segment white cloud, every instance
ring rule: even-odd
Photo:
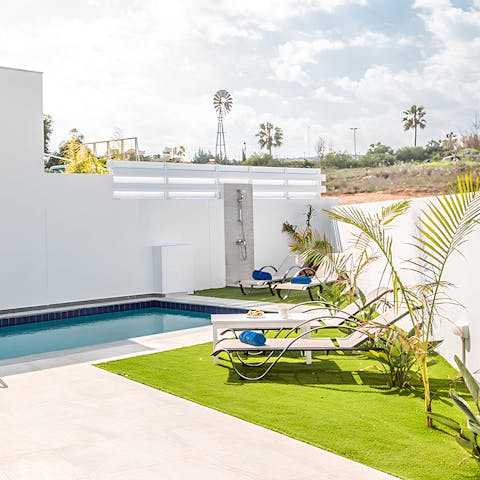
[[[338,95],[328,92],[327,89],[323,86],[321,86],[314,90],[312,97],[316,99],[334,103],[346,103],[349,101],[343,96]]]
[[[366,31],[361,34],[350,38],[347,36],[341,39],[328,39],[323,36],[290,41],[283,43],[278,46],[278,54],[272,61],[272,68],[276,79],[288,82],[295,82],[305,87],[313,82],[311,76],[305,67],[309,65],[317,64],[322,53],[333,51],[346,50],[350,48],[382,48],[392,45],[403,45],[407,44],[407,38],[394,36],[390,37],[380,32],[370,31]]]
[[[381,47],[386,46],[390,42],[390,38],[386,35],[382,33],[369,31],[364,33],[353,38],[349,43],[351,46],[356,47],[374,46]]]
[[[279,98],[279,94],[274,91],[261,88],[256,88],[246,87],[242,89],[237,91],[236,92],[236,97],[245,98],[260,98],[275,99]]]
[[[425,28],[405,32],[392,18],[391,33],[385,34],[384,25],[370,19],[358,20],[355,31],[342,29],[346,16],[355,14],[357,6],[369,9],[367,0],[246,0],[242,2],[201,0],[179,0],[173,3],[154,0],[44,0],[40,2],[17,0],[3,5],[0,21],[0,64],[44,71],[45,111],[54,117],[54,145],[64,138],[70,128],[76,127],[90,139],[109,138],[117,125],[128,135],[139,135],[142,149],[155,153],[166,145],[185,144],[191,154],[199,147],[214,150],[216,118],[212,108],[212,95],[219,87],[232,91],[234,106],[225,123],[228,151],[237,158],[244,140],[249,151],[257,149],[254,135],[260,121],[271,121],[285,129],[285,145],[277,152],[282,155],[304,154],[306,125],[311,125],[312,145],[316,134],[331,138],[336,148],[351,148],[350,126],[359,126],[359,147],[379,140],[397,147],[409,142],[409,136],[401,129],[401,111],[413,103],[423,104],[427,111],[428,128],[421,132],[423,139],[442,136],[445,132],[467,127],[475,110],[480,110],[480,82],[477,65],[480,57],[480,0],[475,0],[470,10],[463,10],[444,0],[416,0],[414,11],[406,1],[403,13],[419,15]],[[381,61],[393,48],[408,53],[408,63],[399,63],[400,54],[385,65]],[[328,60],[328,71],[319,69],[323,59]]]
[[[434,53],[426,57],[423,63],[410,70],[400,69],[396,70],[385,66],[370,66],[360,79],[345,77],[335,80],[336,86],[353,95],[359,111],[363,132],[367,129],[382,133],[384,138],[397,145],[405,142],[405,136],[399,129],[391,128],[400,124],[401,111],[413,103],[424,105],[427,112],[427,129],[421,133],[424,139],[443,137],[447,131],[453,130],[458,131],[468,125],[475,110],[479,108],[480,96],[477,60],[480,56],[480,11],[465,11],[451,6],[449,2],[439,3],[422,0],[416,2],[421,17],[436,49]]]
[[[311,83],[311,77],[302,67],[303,65],[316,63],[318,55],[323,52],[341,49],[344,47],[344,43],[340,41],[333,41],[323,38],[319,38],[311,40],[300,40],[290,41],[278,46],[278,56],[272,62],[272,67],[276,78],[283,81],[296,82],[304,86]]]

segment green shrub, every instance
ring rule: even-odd
[[[356,160],[350,155],[346,153],[336,152],[327,153],[321,163],[322,167],[335,168],[339,169],[350,168],[360,166],[358,160]]]
[[[241,164],[253,166],[267,166],[274,167],[283,166],[282,162],[278,159],[273,158],[270,154],[266,153],[258,153],[256,152],[250,155],[246,161]]]
[[[418,146],[416,147],[403,147],[397,150],[395,154],[397,161],[405,163],[406,162],[417,161],[424,161],[426,158],[426,153],[423,147]]]
[[[393,154],[389,153],[368,153],[362,157],[359,162],[360,162],[361,166],[369,168],[377,167],[382,166],[391,166],[396,162],[396,158]]]
[[[415,356],[414,352],[415,344],[415,339],[400,329],[390,328],[383,332],[375,341],[375,346],[382,350],[371,350],[366,355],[367,357],[378,361],[379,365],[373,366],[369,368],[381,371],[387,381],[388,387],[403,388],[407,387],[413,374],[412,369],[415,364]]]

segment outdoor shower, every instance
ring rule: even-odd
[[[245,230],[243,212],[243,204],[245,197],[245,191],[243,190],[237,189],[237,206],[238,216],[237,220],[240,224],[241,228],[241,238],[236,240],[236,245],[240,246],[242,259],[245,260],[247,259],[247,244],[245,236]]]

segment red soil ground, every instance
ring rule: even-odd
[[[409,188],[393,189],[376,192],[365,192],[350,194],[340,194],[336,195],[328,194],[322,196],[327,197],[338,198],[342,205],[363,203],[378,202],[392,200],[396,200],[408,198],[416,198],[432,196],[441,193],[434,189],[426,187],[420,188]]]

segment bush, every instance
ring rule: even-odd
[[[266,166],[273,167],[284,166],[280,160],[273,158],[270,154],[266,153],[258,153],[256,152],[251,155],[248,158],[245,162],[242,162],[243,165],[258,166]]]
[[[389,153],[385,153],[381,154],[377,153],[368,153],[360,159],[359,166],[368,167],[390,166],[394,164],[396,160],[396,158],[393,154]]]
[[[444,149],[442,140],[434,140],[432,139],[426,144],[424,149],[425,151],[425,156],[430,159],[433,160],[440,158],[441,158],[446,155],[445,154],[445,149]]]
[[[322,167],[335,168],[339,169],[350,168],[360,166],[359,161],[355,160],[352,156],[346,153],[336,152],[327,153],[321,163]]]
[[[397,161],[405,163],[407,162],[416,161],[418,162],[426,160],[426,153],[424,148],[420,146],[415,147],[403,147],[397,150],[395,154]]]
[[[213,155],[210,151],[206,152],[201,148],[199,148],[198,152],[194,155],[193,159],[193,163],[197,163],[202,164],[208,163],[213,157]]]
[[[375,143],[377,144],[371,144],[367,152],[367,156],[369,154],[392,154],[394,153],[392,148],[379,142]]]

